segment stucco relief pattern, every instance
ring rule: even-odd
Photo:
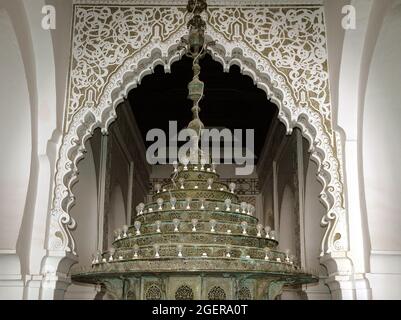
[[[292,91],[297,107],[301,107],[307,102],[323,116],[327,132],[331,134],[331,114],[329,100],[327,61],[325,28],[323,11],[322,7],[298,8],[232,7],[210,7],[209,12],[209,24],[229,41],[243,41],[255,51],[269,61],[276,70],[285,77]]]
[[[138,7],[100,6],[89,7],[83,6],[75,6],[75,13],[72,60],[70,93],[69,94],[69,107],[67,113],[67,122],[70,123],[75,112],[85,105],[92,107],[98,105],[100,96],[110,77],[117,68],[122,65],[126,58],[133,55],[149,42],[152,37],[158,37],[162,42],[168,38],[180,27],[185,24],[186,9],[181,7],[160,7],[142,6]]]
[[[288,133],[297,125],[311,144],[312,157],[319,165],[319,178],[323,185],[321,198],[328,211],[322,222],[327,228],[322,244],[322,253],[346,250],[347,240],[343,194],[343,187],[337,155],[335,151],[331,124],[327,82],[327,56],[325,44],[323,13],[321,8],[284,7],[233,7],[217,6],[209,8],[207,35],[218,43],[212,50],[213,57],[222,63],[226,70],[233,64],[239,64],[243,73],[252,77],[255,82],[279,108],[279,117],[286,125]],[[84,154],[84,143],[92,134],[95,127],[101,127],[103,133],[107,133],[109,124],[116,119],[115,108],[145,75],[152,73],[154,66],[161,63],[167,71],[180,56],[176,49],[182,36],[187,33],[185,22],[185,7],[165,6],[161,7],[131,6],[115,6],[77,5],[74,24],[71,72],[65,130],[57,164],[53,205],[51,213],[49,237],[49,251],[62,250],[75,253],[74,241],[69,230],[76,224],[68,212],[75,199],[71,188],[78,178],[77,164]],[[252,17],[252,9],[257,14]]]

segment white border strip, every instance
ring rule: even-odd
[[[207,3],[210,6],[253,6],[268,6],[275,5],[273,6],[282,5],[286,6],[289,5],[323,5],[324,0],[208,0]],[[73,0],[74,5],[75,4],[102,5],[165,5],[186,6],[188,2],[187,0]]]

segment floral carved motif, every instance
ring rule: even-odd
[[[138,7],[116,6],[96,6],[92,7],[76,6],[74,15],[75,19],[74,25],[70,91],[69,95],[69,105],[67,113],[67,122],[71,121],[72,116],[83,106],[95,107],[98,103],[103,90],[110,77],[125,60],[137,52],[154,38],[164,41],[170,37],[175,31],[185,24],[186,9],[181,7],[164,7],[142,6]]]
[[[290,86],[297,105],[301,107],[307,103],[320,113],[324,118],[327,131],[331,132],[331,118],[328,77],[325,28],[323,11],[322,7],[298,8],[276,7],[275,8],[263,7],[210,7],[208,22],[217,31],[224,35],[227,40],[234,42],[243,41],[257,53],[267,60],[284,77]]]

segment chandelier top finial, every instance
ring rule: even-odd
[[[207,52],[207,47],[215,43],[213,42],[205,43],[205,36],[206,24],[201,15],[207,8],[207,4],[205,0],[188,0],[187,11],[192,15],[187,25],[189,30],[188,36],[181,39],[181,44],[177,49],[185,51],[185,55],[193,59],[193,78],[188,87],[189,94],[188,97],[193,103],[192,111],[193,115],[193,120],[188,124],[188,128],[193,129],[197,134],[198,138],[201,136],[201,130],[205,127],[199,117],[200,108],[199,103],[203,97],[204,91],[204,83],[199,78],[201,69],[199,63],[200,59],[204,57]]]

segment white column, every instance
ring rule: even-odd
[[[296,137],[297,141],[297,169],[298,179],[299,213],[300,235],[300,259],[302,267],[307,267],[306,261],[305,248],[305,206],[304,202],[305,196],[305,188],[304,165],[304,161],[303,138],[301,133],[299,130],[295,130]]]
[[[273,200],[274,220],[274,231],[275,229],[277,233],[279,229],[279,208],[278,191],[278,187],[277,166],[277,162],[275,161],[273,161]]]
[[[20,260],[15,250],[0,250],[0,300],[19,300],[23,298],[24,285],[21,274]]]
[[[129,169],[128,186],[128,190],[127,209],[127,224],[129,225],[131,224],[132,212],[133,185],[134,181],[134,163],[131,161],[129,165]]]
[[[108,155],[107,157],[108,147],[108,134],[103,134],[101,138],[100,162],[99,171],[98,188],[99,192],[98,199],[98,217],[97,250],[103,251],[103,238],[104,218],[105,210],[104,206],[105,200],[106,176],[107,172],[107,161]]]

